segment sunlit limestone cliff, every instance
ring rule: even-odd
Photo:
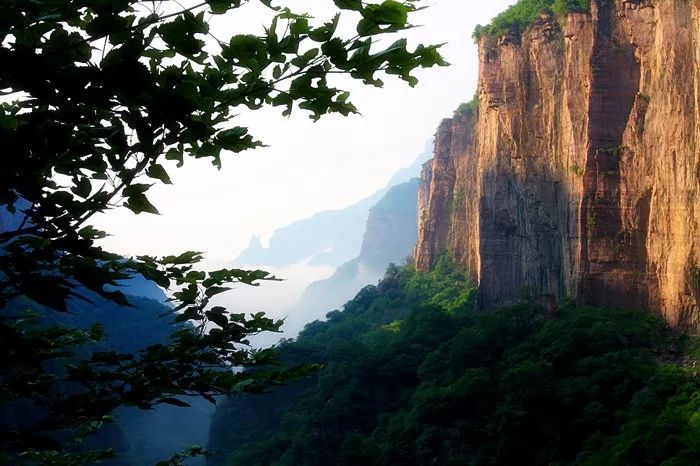
[[[649,309],[663,315],[670,324],[696,331],[700,320],[700,104],[700,2],[693,0],[592,0],[590,13],[573,13],[560,17],[545,13],[521,35],[481,37],[478,109],[468,109],[441,123],[437,133],[434,162],[424,169],[419,202],[419,238],[415,253],[416,267],[426,271],[445,250],[479,283],[478,306],[489,309],[514,302],[525,291],[551,303],[569,296],[594,305]]]

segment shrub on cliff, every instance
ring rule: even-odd
[[[550,11],[558,15],[563,15],[573,12],[589,11],[590,5],[590,0],[521,0],[495,17],[490,24],[484,26],[478,25],[475,29],[473,35],[474,40],[477,41],[482,37],[491,37],[500,36],[506,34],[513,34],[519,36],[523,33],[525,29],[534,23],[542,12]]]
[[[479,101],[478,94],[476,94],[473,99],[468,102],[465,102],[459,105],[455,111],[455,115],[464,114],[474,114],[478,113],[479,107]]]

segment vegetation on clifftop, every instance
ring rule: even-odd
[[[509,34],[521,35],[524,30],[535,22],[541,13],[549,10],[557,15],[563,15],[573,12],[578,12],[589,11],[590,7],[590,0],[520,0],[494,18],[490,24],[486,25],[478,25],[473,32],[473,37],[476,42],[482,37],[487,36],[492,37]]]
[[[455,116],[462,114],[471,114],[473,115],[478,113],[479,109],[479,97],[477,92],[473,98],[473,99],[467,102],[461,103],[457,108],[454,113]]]

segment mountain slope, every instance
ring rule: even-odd
[[[115,448],[116,457],[104,463],[111,466],[140,466],[168,459],[174,454],[194,444],[206,445],[213,407],[209,402],[199,399],[186,399],[193,407],[185,408],[163,405],[147,411],[131,407],[122,407],[114,413],[115,423],[106,425],[96,436],[88,438],[85,443],[86,447],[100,449]],[[104,330],[107,338],[84,351],[115,351],[130,354],[150,345],[167,342],[175,328],[170,317],[158,317],[167,313],[169,308],[161,301],[139,296],[126,296],[133,307],[118,306],[84,289],[81,294],[89,298],[91,302],[75,299],[69,301],[67,313],[58,313],[24,299],[15,299],[3,312],[9,315],[23,312],[29,309],[39,312],[47,325],[86,329],[98,323]],[[24,410],[18,410],[12,405],[3,405],[1,414],[0,431],[16,429],[32,417]],[[141,290],[145,295],[158,296],[160,289],[154,284],[141,279],[134,281],[133,290]],[[187,466],[203,465],[202,459],[187,461]]]
[[[327,321],[309,324],[296,340],[283,343],[281,351],[287,362],[312,361],[325,365],[315,378],[282,387],[262,397],[231,398],[218,406],[210,434],[211,466],[357,466],[419,466],[568,465],[593,466],[680,465],[700,464],[699,432],[700,391],[692,340],[680,337],[660,319],[647,313],[568,305],[553,314],[529,301],[492,313],[474,312],[475,289],[442,257],[430,273],[419,273],[410,267],[392,267],[379,285],[366,287],[340,311],[332,312]]]
[[[304,292],[300,299],[289,311],[289,315],[285,322],[285,328],[289,334],[295,334],[305,323],[320,319],[330,310],[338,307],[355,295],[357,291],[367,285],[376,283],[390,263],[403,263],[410,254],[417,237],[417,196],[419,179],[415,178],[408,182],[394,186],[386,194],[370,211],[359,256],[340,266],[332,276],[327,279],[312,283]]]

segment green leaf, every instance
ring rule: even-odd
[[[342,69],[345,64],[347,64],[348,58],[348,52],[341,39],[335,38],[323,44],[321,48],[323,53],[328,56],[333,64],[338,67]]]
[[[247,379],[237,383],[233,386],[233,390],[242,393],[246,391],[253,383],[253,379]]]
[[[292,22],[290,26],[290,32],[295,35],[301,35],[309,33],[310,29],[308,19],[306,18],[299,18]]]
[[[211,312],[207,312],[206,315],[209,320],[215,324],[222,328],[225,328],[229,323],[228,318],[224,315],[219,313]]]
[[[180,407],[191,407],[191,405],[183,401],[176,398],[171,397],[167,397],[165,398],[161,398],[159,401],[162,403],[168,404]]]
[[[397,27],[404,27],[408,21],[408,14],[410,10],[409,6],[406,5],[394,0],[386,0],[378,5],[368,5],[362,12],[364,18],[379,25],[387,25]]]
[[[207,288],[205,292],[205,295],[210,298],[214,296],[225,292],[231,289],[232,288],[226,287],[219,287],[213,286],[208,288]]]
[[[203,258],[203,253],[198,251],[188,251],[177,256],[166,256],[162,258],[161,262],[164,264],[180,265],[191,264],[198,262]]]
[[[238,126],[233,128],[220,131],[216,136],[214,141],[216,145],[223,149],[235,152],[239,152],[262,145],[258,142],[254,141],[252,137],[248,133],[248,129],[243,127]]]
[[[129,197],[135,194],[143,194],[154,185],[150,184],[138,183],[133,183],[125,187],[122,192],[125,197]]]
[[[180,148],[171,148],[166,152],[165,156],[166,160],[176,161],[178,162],[177,167],[179,168],[184,165],[184,150]]]
[[[362,11],[363,7],[361,0],[333,0],[336,6],[341,9],[348,10]]]
[[[80,178],[74,178],[73,182],[74,182],[75,186],[70,190],[75,194],[80,197],[85,199],[89,197],[92,190],[92,185],[89,178],[85,177]]]
[[[102,37],[110,35],[123,30],[130,25],[129,19],[113,14],[110,13],[106,14],[101,14],[96,17],[86,25],[85,30],[90,36]],[[133,22],[133,15],[131,19]]]
[[[154,162],[148,169],[146,173],[150,177],[161,181],[166,184],[173,184],[168,174],[163,166]]]
[[[377,33],[381,31],[380,27],[378,26],[376,22],[364,18],[358,22],[357,31],[360,36],[369,36]]]
[[[202,51],[205,42],[197,38],[196,35],[208,32],[208,25],[203,20],[203,16],[197,15],[187,12],[171,21],[160,26],[158,31],[162,39],[174,50],[182,55],[191,57],[198,54]]]
[[[326,42],[332,38],[337,28],[340,16],[339,14],[336,14],[333,20],[329,23],[325,23],[323,27],[312,29],[309,33],[309,38],[315,41],[320,42]]]
[[[17,129],[19,121],[16,117],[4,113],[0,113],[0,128],[3,128],[7,130],[13,130]]]
[[[260,69],[266,62],[268,58],[266,43],[264,39],[253,35],[245,34],[247,35],[237,35],[232,37],[227,47],[223,49],[222,56],[239,64],[250,69]]]
[[[92,226],[87,226],[79,229],[79,235],[84,238],[94,240],[98,239],[102,239],[108,236],[106,232],[96,229]]]
[[[157,209],[147,198],[144,194],[136,192],[129,196],[125,206],[137,214],[144,213],[149,213],[158,215],[160,213]]]
[[[273,0],[260,0],[262,4],[275,11],[278,11],[282,8],[280,7],[271,5]]]
[[[196,150],[195,154],[195,158],[208,158],[210,157],[214,159],[212,163],[216,166],[220,168],[221,166],[220,155],[221,147],[217,146],[211,142],[204,142],[200,148]]]
[[[213,14],[223,14],[229,11],[232,7],[232,0],[207,0],[207,4],[208,3]]]

